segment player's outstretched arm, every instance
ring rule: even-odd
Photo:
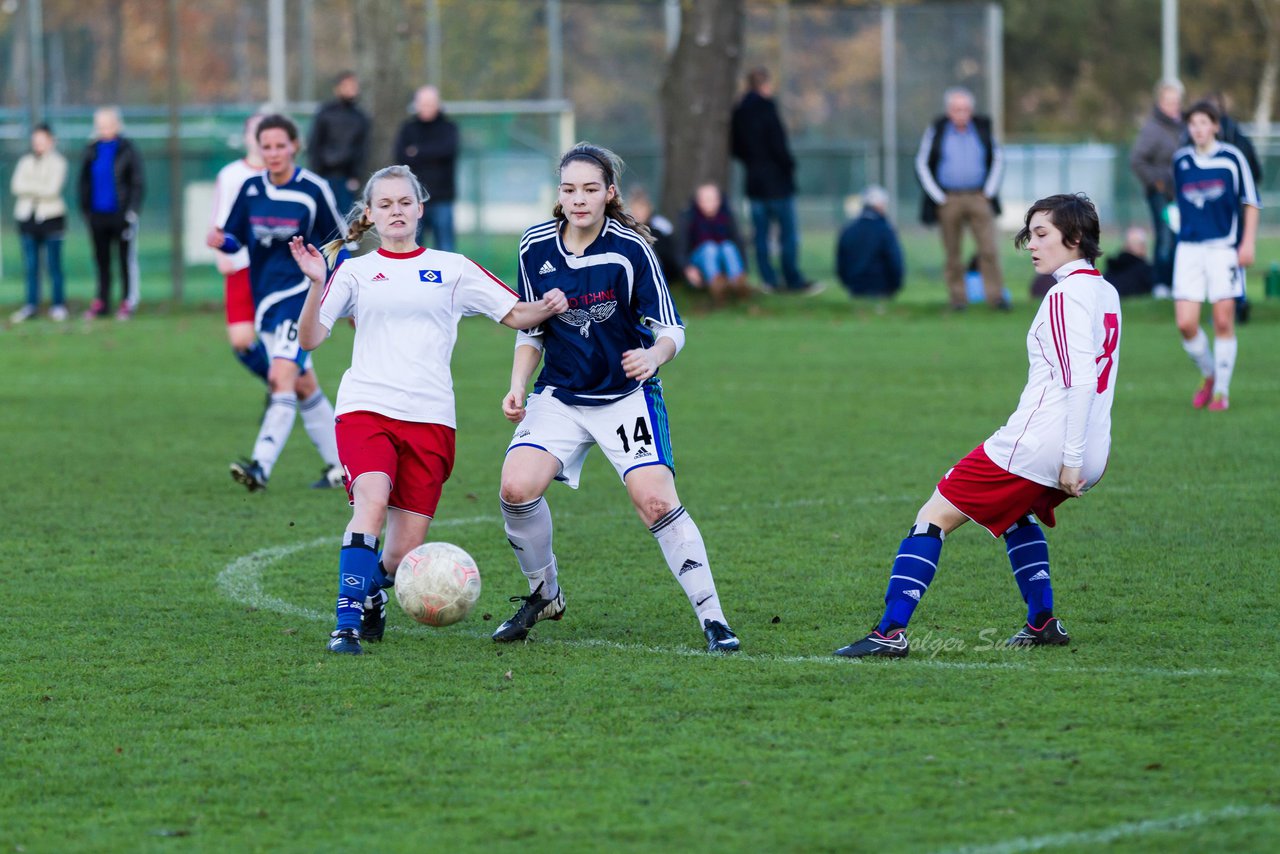
[[[301,236],[294,236],[289,243],[290,252],[299,268],[308,279],[310,286],[298,321],[299,343],[302,348],[310,351],[320,346],[327,337],[327,331],[319,319],[319,310],[328,269],[323,257],[314,245],[305,244]]]
[[[529,380],[541,360],[542,355],[540,347],[518,339],[514,354],[510,388],[502,402],[503,415],[510,421],[517,423],[523,420],[525,413],[525,401]]]
[[[540,324],[551,317],[562,313],[568,309],[567,299],[561,290],[553,288],[547,291],[541,299],[535,302],[519,302],[499,321],[504,325],[517,330],[530,329]]]

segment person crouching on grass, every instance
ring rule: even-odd
[[[1051,273],[1056,281],[1043,300],[1027,335],[1028,379],[1017,408],[1006,424],[946,473],[919,512],[893,563],[881,621],[867,636],[835,651],[836,656],[851,657],[906,657],[910,648],[905,631],[913,612],[933,580],[945,537],[971,518],[996,537],[1003,536],[1013,575],[1028,609],[1026,625],[1006,642],[1014,647],[1067,644],[1070,637],[1054,613],[1047,542],[1037,518],[1054,527],[1056,505],[1095,486],[1105,470],[1110,447],[1111,410],[1118,372],[1121,317],[1118,293],[1093,266],[1099,252],[1100,228],[1096,208],[1082,193],[1044,197],[1031,206],[1014,245],[1030,251],[1035,273]]]
[[[340,317],[357,319],[351,366],[341,380],[335,409],[337,445],[353,513],[342,539],[335,628],[326,647],[334,653],[360,654],[362,640],[381,640],[385,626],[386,592],[404,555],[423,543],[454,461],[456,417],[449,364],[461,317],[481,314],[516,330],[535,326],[568,309],[563,292],[551,288],[537,302],[521,302],[515,292],[481,266],[459,254],[418,247],[415,236],[427,194],[408,166],[394,165],[372,174],[350,216],[350,241],[358,241],[372,228],[382,244],[377,251],[342,263],[325,286],[326,258],[297,236],[289,244],[294,259],[311,283],[299,321],[300,345],[310,351],[323,343]],[[343,242],[338,239],[324,246],[324,254],[335,258]],[[381,553],[377,535],[386,527]]]

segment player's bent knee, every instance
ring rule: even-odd
[[[542,493],[534,483],[524,478],[514,477],[510,478],[504,477],[500,485],[500,497],[503,502],[515,505],[524,504],[536,500]]]

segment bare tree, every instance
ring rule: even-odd
[[[389,164],[395,135],[406,113],[415,85],[411,77],[412,71],[408,48],[412,34],[405,0],[354,0],[351,7],[354,18],[354,42],[357,65],[356,70],[361,83],[361,105],[372,118],[366,169],[370,172]]]
[[[661,89],[664,171],[660,208],[670,215],[674,215],[700,182],[714,181],[723,188],[729,179],[729,131],[731,114],[743,50],[745,9],[743,0],[681,0],[681,37],[667,65]]]
[[[1253,121],[1260,135],[1265,135],[1270,124],[1277,83],[1277,78],[1280,74],[1280,3],[1275,0],[1253,0],[1253,5],[1260,23],[1265,46],[1264,60],[1259,78]]]

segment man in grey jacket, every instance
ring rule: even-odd
[[[1176,236],[1165,220],[1165,210],[1174,199],[1172,172],[1172,157],[1179,146],[1184,127],[1181,112],[1184,87],[1176,80],[1163,80],[1156,86],[1154,106],[1130,151],[1129,165],[1144,190],[1151,215],[1155,247],[1153,261],[1156,290],[1171,286]]]

